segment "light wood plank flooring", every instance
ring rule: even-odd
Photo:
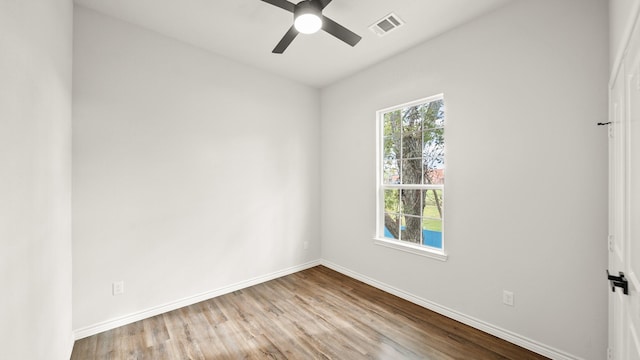
[[[546,358],[418,306],[319,265],[313,268],[105,332],[76,341],[71,360],[112,359],[369,359],[542,359]]]

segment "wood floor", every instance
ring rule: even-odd
[[[319,265],[313,268],[102,333],[76,341],[71,360],[110,359],[374,359],[542,359],[546,358],[437,314]]]

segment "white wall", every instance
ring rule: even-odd
[[[72,4],[70,0],[35,0],[31,1],[0,1],[0,282],[2,286],[0,301],[0,359],[68,359],[72,348],[71,305],[71,195],[71,116]]]
[[[74,328],[79,329],[167,304],[319,259],[319,95],[318,91],[234,62],[174,40],[80,7],[76,7],[74,34],[73,178]],[[111,296],[111,283],[118,280],[125,281],[125,295]],[[309,249],[304,250],[304,241],[309,241]]]
[[[564,352],[585,359],[605,359],[607,320],[606,316],[607,288],[604,279],[606,266],[607,172],[606,130],[594,124],[607,118],[607,1],[603,0],[519,1],[322,90],[321,150],[322,257],[332,263],[405,292],[488,324],[559,357]],[[443,92],[447,109],[445,243],[450,260],[442,262],[372,244],[375,230],[375,110]],[[503,288],[515,292],[515,308],[501,304]]]

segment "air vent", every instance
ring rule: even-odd
[[[368,28],[379,36],[383,36],[405,24],[396,14],[392,13],[377,21]]]

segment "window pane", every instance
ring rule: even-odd
[[[400,173],[398,160],[401,155],[400,150],[401,152],[400,118],[399,111],[384,114],[384,128],[383,149],[383,181],[387,184],[397,184],[400,180]]]
[[[400,200],[399,191],[400,190],[394,189],[390,190],[385,190],[384,192],[385,212],[392,213],[398,213],[399,211],[399,204]]]
[[[401,192],[401,197],[400,212],[404,215],[418,216],[422,216],[423,208],[423,196],[424,190],[412,190],[403,189]]]
[[[386,213],[385,211],[385,215],[384,237],[398,239],[400,234],[401,228],[400,215],[393,213]]]
[[[423,122],[424,118],[420,112],[421,105],[404,108],[402,111],[402,129],[403,133],[407,133],[420,132],[423,130]]]
[[[429,190],[425,192],[423,216],[424,216],[422,223],[423,245],[425,245],[437,248],[442,248],[442,217],[443,201],[442,190]]]
[[[421,217],[404,215],[404,222],[405,224],[402,229],[401,240],[413,243],[420,244],[422,243],[422,234]]]
[[[425,131],[423,135],[423,142],[422,155],[424,160],[423,163],[424,184],[444,184],[444,133],[443,129],[435,129],[430,131]]]
[[[427,129],[427,128],[442,127],[444,126],[445,116],[445,112],[444,103],[442,99],[425,104],[421,106],[421,114],[423,118],[424,128]]]
[[[388,136],[384,138],[384,159],[396,159],[400,157],[399,148],[400,150],[399,135],[398,137]]]
[[[400,109],[395,111],[389,112],[384,114],[384,120],[383,124],[384,130],[384,134],[383,136],[387,137],[392,136],[400,133]]]
[[[427,184],[436,184],[440,185],[444,184],[444,169],[429,169],[425,167],[424,172],[424,183]]]
[[[444,205],[442,193],[442,190],[423,190],[424,198],[424,206],[422,214],[426,218],[438,219],[442,219]],[[436,230],[441,231],[441,227],[437,229],[433,229]]]
[[[432,219],[425,218],[423,221],[423,240],[422,244],[425,245],[437,248],[442,248],[442,230],[441,232],[442,224],[442,220],[436,219]],[[438,229],[440,230],[433,230]]]
[[[420,132],[402,132],[402,153],[401,155],[403,159],[412,158],[419,158],[423,156],[422,148],[423,148],[422,142],[423,132],[419,131]]]
[[[383,163],[383,182],[386,184],[400,184],[400,170],[398,166],[398,161],[394,160],[385,160]]]
[[[421,184],[421,180],[423,176],[423,167],[421,158],[415,158],[413,159],[406,159],[402,161],[402,184]]]

